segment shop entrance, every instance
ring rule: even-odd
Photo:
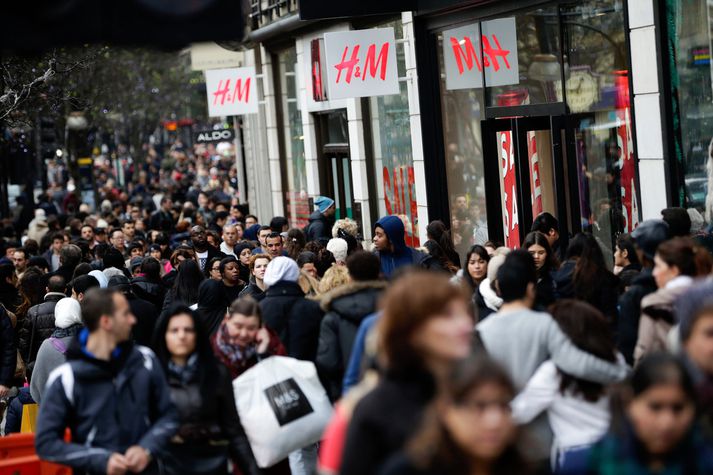
[[[630,122],[626,117],[603,118],[592,113],[563,116],[528,117],[490,119],[482,122],[485,181],[489,228],[492,239],[500,240],[510,247],[518,247],[530,229],[533,219],[542,212],[548,212],[557,217],[560,224],[561,246],[566,246],[569,236],[581,231],[593,232],[604,249],[613,249],[616,237],[623,232],[630,232],[636,224],[638,212],[634,162],[630,151],[632,146]]]
[[[334,199],[336,208],[335,219],[347,218],[353,218],[353,191],[351,171],[350,150],[349,146],[346,110],[339,110],[316,115],[317,119],[318,136],[320,140],[319,178],[321,194]]]
[[[561,126],[555,118],[547,117],[492,119],[482,122],[488,225],[492,237],[499,238],[509,247],[518,247],[529,230],[533,218],[542,212],[550,212],[559,219],[562,227],[559,234],[568,235],[569,220],[561,218],[568,216],[567,204],[570,200],[570,191],[567,185]]]

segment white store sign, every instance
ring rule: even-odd
[[[257,87],[255,71],[254,67],[237,68],[209,70],[205,71],[208,107],[210,117],[214,117],[238,115],[253,114],[258,112]]]
[[[517,43],[517,34],[515,18],[505,18],[465,26],[449,30],[443,31],[443,52],[446,77],[446,90],[479,88],[483,87],[483,73],[488,87],[519,84],[519,69]]]
[[[328,80],[328,98],[333,99],[379,96],[399,93],[398,73],[396,61],[396,46],[393,28],[384,28],[341,32],[324,33],[327,76]]]

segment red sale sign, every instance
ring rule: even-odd
[[[209,117],[215,117],[258,113],[257,87],[254,67],[238,68],[209,70],[205,71]]]
[[[530,183],[532,210],[532,216],[537,216],[543,211],[542,194],[542,188],[540,172],[539,158],[537,149],[536,132],[534,131],[527,131],[528,154],[530,170]]]
[[[617,130],[617,144],[621,151],[621,170],[620,175],[622,206],[625,220],[624,233],[631,233],[638,225],[638,218],[639,214],[635,184],[635,165],[633,153],[633,142],[631,130],[629,107],[617,111],[617,119],[620,124]]]
[[[519,224],[516,189],[516,178],[514,158],[514,148],[511,131],[498,132],[498,147],[500,151],[500,165],[502,184],[503,223],[505,236],[505,246],[512,248],[520,248],[520,243]]]
[[[398,73],[396,61],[396,48],[393,28],[374,29],[328,33],[324,34],[328,82],[328,95],[330,99],[379,96],[399,93]]]

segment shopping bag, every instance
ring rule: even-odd
[[[316,369],[313,363],[283,356],[273,356],[262,361],[233,381],[233,386],[238,413],[259,467],[264,468],[269,467],[284,459],[292,452],[319,441],[324,430],[331,418],[333,410],[326,393],[318,378]]]
[[[28,404],[24,404],[23,407],[21,423],[21,433],[34,433],[36,428],[36,421],[39,409],[37,403],[32,403]]]

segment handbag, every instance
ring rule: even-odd
[[[274,465],[287,457],[290,453],[319,441],[332,416],[333,409],[324,388],[318,378],[315,366],[312,362],[281,356],[273,356],[263,360],[233,381],[237,410],[259,467],[266,468]]]

